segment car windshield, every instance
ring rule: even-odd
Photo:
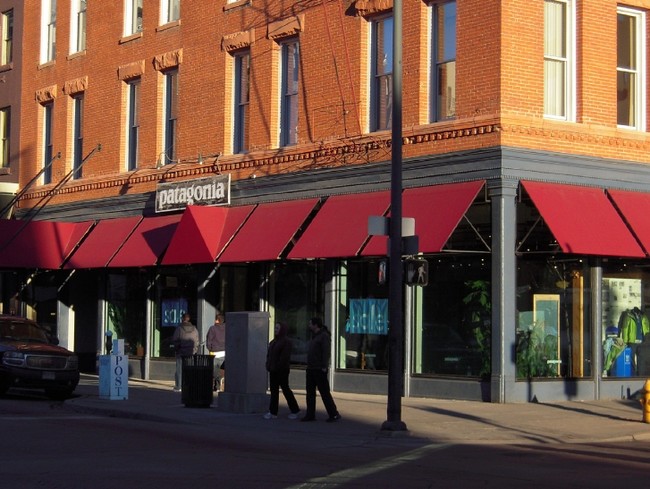
[[[0,338],[24,341],[30,341],[48,343],[48,338],[44,330],[37,325],[29,322],[11,321],[0,322]]]

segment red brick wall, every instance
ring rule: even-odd
[[[21,182],[27,182],[40,166],[38,107],[34,97],[37,90],[56,85],[54,152],[61,151],[63,158],[54,165],[54,183],[70,169],[69,129],[63,130],[71,119],[67,95],[61,92],[66,82],[88,76],[85,98],[85,153],[100,142],[103,149],[84,166],[84,179],[71,183],[55,202],[104,197],[126,192],[151,191],[164,171],[154,169],[161,146],[160,73],[153,68],[153,58],[180,49],[180,113],[178,121],[178,156],[186,163],[167,173],[167,178],[191,178],[213,170],[190,163],[199,156],[222,154],[219,169],[230,172],[234,179],[298,170],[322,164],[337,165],[389,159],[388,133],[363,135],[367,102],[368,20],[354,14],[354,5],[344,1],[239,3],[224,9],[225,1],[182,1],[180,24],[161,30],[158,25],[158,0],[144,0],[144,34],[122,43],[122,2],[89,2],[87,52],[68,58],[69,2],[58,2],[56,62],[38,67],[40,0],[25,0],[26,19],[24,53]],[[428,125],[428,7],[420,0],[404,0],[403,53],[403,95],[404,157],[503,145],[649,162],[650,141],[647,133],[616,129],[616,0],[578,1],[577,123],[550,121],[543,118],[543,2],[527,0],[463,0],[458,2],[456,120]],[[268,24],[297,15],[305,21],[299,33],[301,49],[299,145],[277,150],[279,43],[267,37]],[[231,81],[230,55],[220,48],[223,35],[252,30],[256,33],[251,47],[250,154],[228,155],[231,107],[225,92]],[[140,156],[142,169],[132,175],[122,171],[124,148],[122,102],[123,81],[118,78],[118,67],[143,60],[145,68],[141,78]],[[629,4],[650,8],[649,0],[631,0]],[[34,203],[39,193],[28,195]],[[375,1],[380,10],[385,2]]]

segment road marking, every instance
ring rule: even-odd
[[[363,466],[347,469],[330,474],[324,477],[318,477],[284,489],[316,489],[326,487],[329,489],[339,487],[366,476],[385,470],[390,469],[402,464],[411,462],[422,457],[427,453],[431,451],[443,449],[454,444],[448,443],[442,444],[430,444],[405,453],[373,462]]]
[[[99,416],[84,415],[86,416],[67,416],[63,415],[57,416],[15,416],[7,415],[5,416],[0,416],[0,421],[5,420],[15,421],[18,420],[26,420],[30,421],[37,420],[44,420],[77,419],[75,420],[84,419],[95,419]]]

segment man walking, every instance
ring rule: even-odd
[[[331,394],[328,378],[328,371],[330,359],[331,343],[330,334],[320,318],[315,317],[310,320],[309,327],[312,333],[312,337],[309,343],[307,358],[306,381],[306,414],[300,421],[315,421],[316,395],[316,389],[318,389],[322,400],[328,414],[327,422],[333,422],[337,421],[341,418]]]

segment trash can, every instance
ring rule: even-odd
[[[194,355],[182,357],[182,383],[181,387],[182,401],[186,407],[210,407],[213,401],[213,391],[212,387],[213,379],[213,357],[210,355]]]

